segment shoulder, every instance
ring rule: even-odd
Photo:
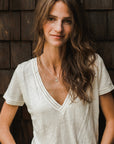
[[[95,55],[96,60],[95,58],[95,64],[94,62],[95,66],[95,67],[99,68],[103,66],[101,65],[105,65],[104,64],[102,57],[97,53]]]
[[[102,57],[97,53],[95,54],[96,58],[96,62],[100,63],[101,62],[103,61]]]
[[[106,67],[102,58],[98,53],[95,53],[95,61],[92,68],[94,69],[95,75],[100,76],[100,75],[105,73],[104,72],[108,71],[107,70]],[[102,72],[103,72],[103,73],[102,73]]]
[[[32,66],[35,60],[36,60],[36,56],[35,58],[33,58],[24,62],[21,63],[17,65],[16,69],[15,70],[16,73],[21,76],[22,75],[26,76],[31,75],[32,71]]]

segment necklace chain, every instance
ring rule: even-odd
[[[59,80],[59,78],[57,76],[55,79],[55,82],[58,82]]]
[[[54,77],[55,81],[54,79],[55,82],[59,82],[59,76],[54,76],[55,78]],[[47,68],[46,68],[48,72],[52,75],[53,75],[51,71]],[[41,61],[39,57],[38,60],[41,65]],[[46,66],[45,65],[45,67],[46,67]]]

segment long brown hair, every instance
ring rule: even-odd
[[[86,23],[84,11],[83,7],[79,0],[60,0],[62,1],[67,5],[72,13],[73,17],[73,30],[71,34],[70,38],[67,43],[66,51],[63,59],[61,69],[62,69],[62,73],[63,81],[68,83],[69,84],[72,91],[73,91],[72,96],[73,101],[77,96],[81,99],[85,101],[90,102],[92,97],[87,95],[87,89],[90,88],[92,89],[92,84],[94,77],[94,70],[91,68],[95,61],[95,53],[92,47],[93,47],[92,42],[90,38],[90,34]],[[38,0],[38,1],[35,12],[34,27],[34,43],[36,44],[36,48],[34,49],[33,53],[35,56],[39,56],[43,53],[44,41],[44,37],[43,30],[42,26],[45,20],[48,17],[50,10],[57,0]]]

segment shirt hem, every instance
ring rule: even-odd
[[[114,91],[114,87],[113,84],[110,88],[108,87],[103,90],[99,92],[99,95],[102,95],[112,91],[113,89]]]
[[[17,102],[13,100],[7,99],[4,95],[3,97],[5,100],[7,104],[19,106],[23,106],[24,104],[24,102],[18,102],[20,101]]]

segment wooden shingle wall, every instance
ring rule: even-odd
[[[35,8],[36,2],[35,0],[0,0],[0,110],[4,101],[2,97],[8,85],[15,68],[16,68],[17,64],[29,59],[32,58],[32,54],[33,34],[32,36],[31,31],[33,20],[33,13]],[[96,45],[97,51],[103,58],[111,77],[113,82],[114,82],[114,1],[112,0],[80,0],[84,2],[83,3],[86,10],[87,17],[88,19],[88,23],[89,27],[93,30],[94,36],[96,40]],[[32,136],[32,127],[30,118],[29,114],[28,114],[25,106],[20,108],[19,109],[14,120],[12,125],[11,128],[12,133],[17,143],[18,144],[30,144],[30,143]],[[105,124],[105,122],[102,114],[101,112],[100,119],[100,140],[102,134],[103,128]]]

